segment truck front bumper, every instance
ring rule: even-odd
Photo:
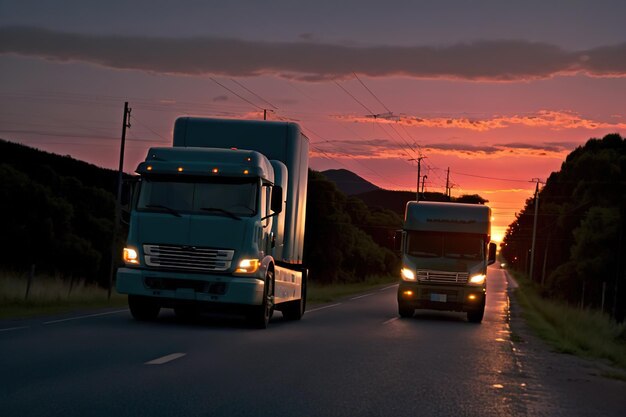
[[[428,284],[402,281],[399,286],[398,293],[398,303],[403,306],[416,309],[427,309],[466,312],[482,309],[485,304],[485,288],[481,286],[455,286],[443,284]]]
[[[174,272],[146,270],[137,268],[121,268],[117,270],[116,289],[118,293],[151,297],[164,300],[163,305],[172,304],[173,300],[183,303],[195,301],[205,303],[230,305],[234,304],[245,305],[262,305],[265,281],[256,277],[238,277],[227,275],[208,275]]]

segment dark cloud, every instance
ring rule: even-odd
[[[533,144],[516,142],[514,143],[497,144],[493,146],[505,148],[521,149],[536,150],[550,152],[558,152],[569,151],[575,147],[571,143],[567,142],[560,143],[558,142],[552,142],[540,144]]]
[[[9,53],[60,61],[81,61],[113,68],[137,70],[160,73],[195,75],[208,74],[235,76],[251,76],[263,74],[273,74],[287,78],[315,81],[352,76],[352,71],[371,76],[403,76],[421,78],[444,78],[478,80],[519,80],[544,78],[559,74],[581,72],[596,76],[626,76],[626,43],[583,51],[570,52],[549,44],[524,41],[485,41],[459,44],[445,47],[419,46],[410,47],[392,46],[358,46],[327,44],[312,40],[290,43],[250,41],[207,37],[168,38],[111,35],[101,36],[62,32],[30,27],[0,27],[0,55]]]
[[[424,147],[430,149],[437,150],[458,152],[467,153],[478,153],[493,154],[502,150],[499,146],[485,145],[476,145],[453,143],[432,143],[430,144],[425,144]]]

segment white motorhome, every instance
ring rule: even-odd
[[[496,244],[490,243],[491,209],[485,205],[435,202],[412,202],[407,203],[402,234],[402,261],[401,280],[398,291],[398,307],[400,317],[412,317],[416,308],[466,312],[468,321],[478,323],[482,321],[485,306],[487,266],[495,262]]]

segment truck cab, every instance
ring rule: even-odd
[[[256,327],[266,327],[274,309],[281,310],[287,319],[299,319],[304,312],[306,272],[296,264],[285,262],[287,256],[293,253],[293,226],[286,229],[286,220],[294,221],[293,204],[287,204],[295,197],[287,193],[291,187],[288,168],[281,160],[271,160],[259,151],[235,148],[215,148],[207,146],[152,147],[136,171],[140,178],[131,209],[127,243],[123,255],[126,266],[118,270],[116,284],[118,292],[129,295],[129,307],[134,317],[143,320],[155,318],[161,308],[173,308],[177,316],[187,316],[202,310],[233,310],[245,314]],[[219,120],[199,119],[201,126],[216,124],[222,126]],[[241,121],[246,126],[258,122]]]
[[[483,320],[486,296],[486,284],[487,266],[495,262],[496,245],[490,242],[491,211],[488,206],[468,204],[431,202],[408,202],[406,208],[401,247],[402,257],[401,279],[398,291],[398,307],[400,317],[411,317],[416,309],[430,309],[466,312],[468,321],[479,323]]]

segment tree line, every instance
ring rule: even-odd
[[[115,209],[116,172],[70,158],[41,151],[25,146],[0,140],[0,225],[3,237],[0,241],[0,269],[19,271],[27,271],[35,264],[38,272],[95,282],[107,287],[109,280]],[[405,203],[416,196],[412,192],[378,190],[365,201],[357,196],[347,196],[338,189],[336,185],[319,172],[309,170],[309,180],[304,251],[304,264],[309,268],[311,279],[321,283],[361,282],[371,275],[397,275],[399,270],[399,256],[393,251],[395,230],[402,228]],[[454,201],[483,204],[487,201],[476,195],[458,197]],[[423,198],[436,201],[449,201],[448,197],[439,193],[424,193]],[[114,246],[120,254],[126,238],[122,232]]]
[[[70,278],[74,277],[106,286],[109,278],[115,208],[116,172],[79,161],[10,142],[0,140],[0,227],[2,231],[0,242],[0,269],[27,272],[34,263],[38,272]],[[389,210],[369,208],[357,198],[347,197],[337,190],[334,184],[315,171],[310,170],[305,241],[305,263],[311,270],[311,279],[326,283],[358,281],[369,275],[396,273],[398,259],[391,250],[393,231],[401,226],[401,217]],[[124,243],[124,235],[116,243],[120,253]]]
[[[559,299],[582,308],[601,309],[621,323],[624,319],[626,308],[626,140],[618,134],[610,134],[601,139],[592,139],[569,154],[558,172],[552,173],[538,194],[538,200],[532,197],[527,200],[524,209],[516,215],[516,219],[508,228],[500,250],[502,254],[511,267],[530,274],[542,290],[544,296]],[[534,263],[530,265],[535,207],[538,203]]]

